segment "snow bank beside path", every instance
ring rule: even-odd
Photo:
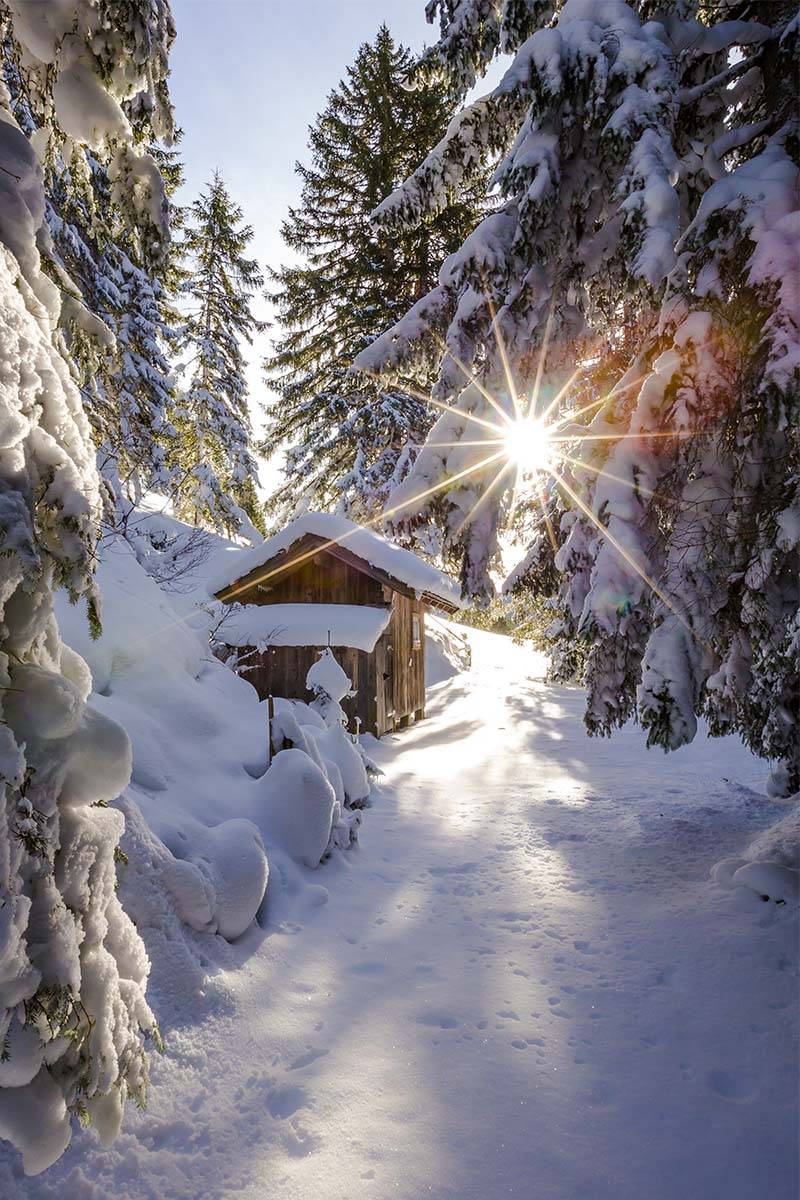
[[[262,904],[269,877],[268,858],[315,867],[333,845],[345,848],[355,837],[358,819],[342,811],[345,804],[364,804],[369,788],[360,756],[342,729],[329,729],[321,717],[305,704],[280,701],[275,736],[296,747],[290,756],[293,768],[269,760],[267,711],[248,682],[234,674],[210,653],[205,636],[213,618],[195,606],[202,578],[183,579],[184,594],[170,596],[144,571],[127,540],[108,536],[97,575],[103,601],[103,636],[91,639],[84,611],[61,598],[58,614],[64,640],[84,657],[92,674],[92,706],[127,730],[133,750],[132,780],[123,805],[136,828],[122,839],[130,862],[121,868],[122,888],[139,914],[137,921],[147,944],[163,942],[163,922],[199,967],[210,955],[193,940],[192,934],[218,934],[227,939],[238,939],[251,925]],[[189,536],[187,528],[167,517],[172,538]],[[303,829],[303,814],[318,813],[313,833]],[[188,972],[201,979],[202,969]]]
[[[258,824],[246,818],[253,807],[253,781],[246,770],[263,773],[267,765],[264,723],[251,688],[213,660],[193,632],[182,623],[159,586],[144,573],[126,541],[112,537],[105,545],[97,576],[103,601],[101,638],[92,641],[82,609],[60,602],[58,616],[63,638],[85,658],[92,672],[92,706],[119,723],[129,734],[133,749],[132,781],[128,793],[167,852],[159,873],[185,923],[193,929],[237,937],[251,923],[261,902],[267,876],[267,859]]]
[[[425,618],[425,670],[426,686],[430,688],[470,668],[472,654],[468,632],[465,627],[436,616],[429,611]]]
[[[747,888],[765,902],[797,905],[800,900],[800,806],[794,801],[789,812],[778,822],[759,834],[747,848],[743,856],[727,858],[716,864],[711,875],[721,887],[733,889],[739,887]]]

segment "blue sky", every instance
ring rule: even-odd
[[[186,164],[187,185],[183,199],[192,199],[217,167],[255,230],[254,252],[260,262],[276,264],[284,257],[278,229],[289,204],[299,197],[293,168],[296,160],[305,158],[307,130],[352,59],[360,43],[371,39],[384,19],[398,40],[418,49],[436,33],[424,20],[424,0],[343,0],[172,0],[178,35],[172,56],[171,92],[179,125],[183,128],[182,156]],[[252,355],[249,377],[254,400],[267,397],[257,362],[268,346],[268,336]]]

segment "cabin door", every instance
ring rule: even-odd
[[[385,715],[387,729],[393,728],[395,717],[394,682],[395,672],[395,650],[394,645],[391,640],[386,646],[383,665],[383,711]]]

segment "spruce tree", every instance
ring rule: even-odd
[[[158,1032],[144,997],[149,965],[144,945],[116,896],[115,851],[125,822],[121,813],[109,805],[130,781],[130,742],[121,727],[86,703],[92,683],[88,665],[61,641],[53,607],[53,592],[63,586],[74,601],[88,601],[90,622],[99,629],[93,573],[101,509],[94,446],[60,323],[76,313],[91,325],[77,285],[59,267],[46,222],[46,197],[39,155],[49,140],[66,163],[93,143],[103,143],[133,189],[120,210],[140,229],[150,250],[166,240],[162,186],[151,157],[139,148],[126,112],[142,112],[165,135],[172,123],[166,87],[168,51],[174,34],[168,4],[139,0],[106,0],[100,22],[95,4],[43,2],[0,7],[2,47],[23,69],[40,136],[33,145],[5,86],[0,86],[0,424],[4,432],[0,462],[0,553],[3,562],[0,619],[0,897],[3,966],[0,993],[0,1135],[20,1150],[26,1175],[41,1172],[59,1157],[70,1140],[72,1121],[94,1121],[106,1146],[117,1134],[126,1095],[144,1103],[148,1080],[143,1031]]]
[[[63,294],[61,322],[64,347],[77,368],[84,401],[101,458],[133,499],[146,487],[168,490],[167,445],[174,434],[166,413],[174,400],[168,352],[174,314],[170,299],[177,277],[174,242],[160,235],[154,238],[149,222],[131,218],[130,197],[121,194],[115,182],[120,158],[120,147],[107,141],[94,147],[74,142],[51,124],[47,106],[37,102],[36,80],[21,66],[18,49],[6,25],[3,47],[3,72],[14,116],[26,134],[45,146],[44,178],[47,236],[40,237],[45,266]],[[161,178],[155,194],[150,179],[145,186],[158,207],[167,207],[172,233],[180,224],[178,211],[170,199],[181,181],[182,169],[174,149],[152,143],[153,128],[141,114],[135,122],[137,143],[151,174],[158,166]]]
[[[413,60],[383,24],[373,42],[364,44],[309,132],[310,163],[295,168],[302,182],[301,200],[282,225],[283,241],[298,261],[270,272],[281,335],[265,365],[269,383],[280,395],[269,411],[268,445],[288,444],[283,481],[270,503],[277,516],[287,519],[299,504],[324,509],[335,507],[358,518],[375,514],[393,486],[404,477],[430,425],[429,408],[419,393],[426,385],[426,372],[412,369],[390,388],[350,370],[354,355],[434,285],[441,260],[460,243],[478,216],[478,187],[415,228],[393,238],[372,227],[368,217],[374,206],[416,166],[421,156],[445,134],[452,100],[442,87],[426,85],[410,91],[403,85]]]
[[[249,522],[263,530],[263,518],[256,492],[257,468],[252,450],[247,384],[241,342],[252,343],[253,335],[266,327],[252,312],[252,298],[265,284],[257,262],[244,256],[254,234],[251,226],[242,224],[243,212],[230,196],[217,171],[209,184],[188,210],[183,245],[187,276],[181,288],[188,301],[188,312],[176,338],[176,349],[189,384],[177,399],[173,417],[178,434],[174,463],[180,512],[190,520],[232,533],[246,529]]]
[[[440,368],[436,396],[457,409],[444,413],[393,504],[418,515],[417,493],[437,488],[438,502],[456,514],[480,498],[473,520],[456,525],[450,548],[462,556],[466,591],[484,598],[513,481],[501,439],[479,423],[498,423],[498,407],[513,419],[515,392],[551,421],[566,408],[551,458],[562,514],[549,534],[560,581],[556,652],[566,671],[583,662],[589,731],[605,734],[635,716],[646,729],[649,744],[671,749],[691,740],[703,715],[714,733],[737,731],[756,752],[781,763],[775,784],[791,791],[800,785],[797,720],[798,572],[798,314],[796,305],[798,148],[795,83],[798,24],[793,3],[695,0],[547,0],[511,5],[495,0],[434,1],[443,35],[417,66],[421,78],[441,77],[464,92],[499,49],[516,55],[498,87],[463,110],[419,169],[378,207],[379,227],[402,230],[441,208],[483,155],[505,153],[493,179],[503,200],[443,269],[439,286],[357,359],[361,367],[396,376],[422,356]],[[436,334],[443,328],[448,353],[441,355]]]
[[[82,304],[108,328],[113,340],[99,336],[96,328],[77,318],[67,322],[72,355],[81,366],[82,392],[102,461],[110,460],[126,494],[135,501],[148,487],[168,494],[171,474],[168,462],[176,434],[168,416],[175,399],[170,354],[175,316],[171,282],[177,271],[174,246],[156,260],[150,259],[136,234],[120,222],[119,214],[111,199],[107,168],[92,155],[87,153],[92,206],[88,213],[85,193],[72,187],[71,172],[63,163],[49,185],[48,220],[55,252],[70,278],[78,284]]]

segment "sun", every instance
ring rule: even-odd
[[[548,428],[543,420],[530,417],[524,417],[511,422],[503,432],[503,447],[506,459],[516,467],[520,475],[527,476],[540,472],[547,472],[551,467],[554,448]]]

